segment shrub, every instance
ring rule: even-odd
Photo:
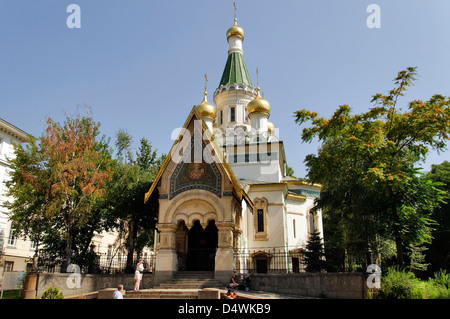
[[[388,268],[386,275],[382,276],[381,281],[381,289],[379,297],[385,299],[412,299],[414,287],[416,283],[416,279],[413,273],[409,272],[400,271],[394,268]]]
[[[435,278],[427,281],[423,281],[415,277],[415,275],[411,272],[402,271],[395,268],[389,268],[381,280],[381,290],[379,294],[379,298],[388,299],[449,299],[450,297],[449,281],[450,277],[445,271],[441,271],[435,274]]]
[[[450,286],[450,274],[447,273],[445,269],[443,271],[442,268],[439,272],[435,272],[434,277],[434,283],[439,286],[443,286],[448,289]]]
[[[58,291],[60,290],[56,287],[50,287],[42,293],[40,300],[41,299],[62,299],[64,298],[63,293],[62,291]]]

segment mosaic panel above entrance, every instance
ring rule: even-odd
[[[171,199],[182,192],[193,189],[202,189],[207,190],[221,197],[221,179],[222,177],[218,168],[215,163],[208,164],[203,162],[198,163],[192,162],[183,162],[178,164],[173,173],[170,179],[170,187],[169,198]]]

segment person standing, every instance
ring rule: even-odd
[[[143,259],[139,259],[139,261],[137,265],[135,273],[135,278],[134,276],[135,282],[134,291],[139,291],[140,283],[141,282],[144,269],[143,263]]]

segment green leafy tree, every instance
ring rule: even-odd
[[[436,221],[438,225],[432,230],[432,234],[433,239],[431,243],[426,246],[430,249],[426,252],[426,261],[430,264],[429,271],[429,275],[442,269],[444,269],[450,273],[450,161],[445,161],[438,165],[432,165],[431,171],[426,174],[426,178],[432,180],[433,182],[440,183],[437,187],[446,193],[445,203],[433,211],[432,219]]]
[[[11,160],[12,173],[11,179],[8,183],[9,194],[15,200],[8,204],[10,211],[10,217],[16,228],[21,232],[32,237],[42,233],[44,243],[51,248],[52,244],[59,246],[59,253],[67,265],[72,263],[74,254],[80,250],[80,246],[90,242],[95,230],[99,230],[99,212],[97,208],[104,199],[106,192],[106,183],[111,177],[111,158],[107,144],[104,140],[98,138],[100,124],[95,122],[89,117],[78,117],[74,118],[68,117],[62,126],[48,117],[46,132],[38,139],[30,137],[30,144],[25,148],[19,145],[15,146],[16,157]],[[59,244],[64,241],[63,249]]]
[[[50,201],[51,186],[50,177],[50,172],[46,167],[46,161],[43,155],[41,147],[36,138],[29,134],[28,142],[25,146],[21,144],[13,144],[16,156],[12,159],[8,159],[10,163],[10,179],[6,183],[8,196],[14,199],[13,201],[8,201],[3,205],[9,210],[9,219],[11,220],[17,236],[21,236],[31,238],[36,244],[35,256],[33,259],[33,268],[37,268],[37,260],[39,245],[42,239],[41,233],[50,226],[46,209]]]
[[[333,182],[340,181],[342,195],[333,204],[335,208],[345,209],[345,204],[349,202],[357,220],[368,214],[370,220],[375,220],[386,227],[384,232],[395,240],[398,264],[403,265],[405,239],[408,243],[430,240],[428,229],[431,225],[429,211],[441,204],[442,194],[436,189],[435,185],[420,178],[417,163],[424,160],[430,148],[439,151],[445,149],[450,134],[450,117],[449,98],[436,94],[427,101],[416,100],[408,103],[407,110],[403,112],[397,105],[398,100],[415,79],[417,68],[409,68],[400,72],[394,81],[397,86],[386,95],[376,94],[371,101],[375,105],[365,113],[353,115],[348,105],[339,106],[330,119],[320,118],[317,113],[306,110],[297,111],[294,115],[298,124],[311,122],[312,126],[304,128],[302,134],[303,141],[309,142],[316,138],[325,143],[329,141],[338,142],[339,146],[335,152],[327,151],[317,155],[311,154],[306,157],[306,164],[309,169],[308,176],[311,181],[322,183],[325,191],[336,192],[336,186],[331,186]]]
[[[118,244],[118,248],[127,252],[127,271],[133,271],[133,258],[135,251],[139,254],[143,247],[150,245],[153,239],[153,231],[156,225],[158,210],[158,200],[154,196],[148,203],[144,203],[144,197],[151,185],[164,160],[165,156],[157,157],[157,150],[153,151],[151,144],[147,139],[142,137],[139,150],[136,154],[136,160],[129,156],[128,164],[119,162],[115,169],[108,196],[110,200],[111,213],[117,221],[117,227],[119,231]]]
[[[120,129],[119,130],[116,134],[116,140],[115,144],[117,149],[117,153],[120,159],[121,157],[125,162],[125,164],[127,159],[130,155],[129,156],[130,152],[129,150],[132,142],[132,136],[126,131],[128,130]]]

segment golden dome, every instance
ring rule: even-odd
[[[266,116],[270,116],[270,103],[261,97],[260,93],[259,92],[260,90],[258,86],[257,91],[257,95],[253,100],[249,102],[247,107],[248,113],[249,115],[253,113],[262,113],[268,115]]]
[[[202,102],[202,103],[197,106],[197,110],[198,110],[202,117],[206,117],[210,118],[214,120],[216,117],[216,111],[215,107],[208,103],[207,98],[207,94],[205,91],[204,96],[204,98]]]
[[[227,39],[231,36],[238,36],[242,38],[243,41],[244,37],[244,30],[238,26],[237,25],[236,21],[235,19],[235,24],[227,30],[227,31],[226,35]]]
[[[267,120],[267,124],[268,132],[272,134],[274,131],[275,130],[274,125],[272,122],[268,121]]]

